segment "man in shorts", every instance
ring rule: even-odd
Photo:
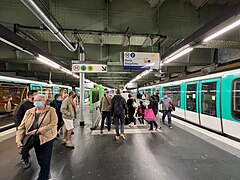
[[[74,148],[74,145],[71,140],[72,132],[74,128],[73,123],[73,121],[76,117],[76,106],[74,102],[74,98],[76,97],[76,93],[73,91],[72,90],[69,94],[69,95],[70,96],[63,100],[61,107],[62,116],[66,129],[65,133],[64,134],[64,138],[62,142],[64,144],[68,147],[73,148]]]

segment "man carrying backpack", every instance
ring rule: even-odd
[[[28,97],[29,98],[25,101],[24,101],[20,104],[19,105],[16,110],[14,116],[15,127],[18,128],[18,127],[21,123],[24,116],[27,110],[28,110],[34,107],[33,102],[35,94],[36,96],[38,92],[37,90],[30,90],[27,95]]]
[[[166,116],[168,116],[168,125],[170,129],[172,128],[171,113],[172,110],[175,110],[171,108],[174,108],[173,105],[172,99],[169,97],[168,96],[167,92],[164,92],[164,94],[163,98],[161,98],[159,103],[162,104],[163,115],[162,116],[162,123],[165,124],[165,122],[164,121]]]
[[[113,97],[111,107],[111,115],[114,119],[115,126],[116,130],[116,140],[119,140],[121,136],[123,140],[125,140],[124,131],[124,120],[127,106],[126,101],[121,95],[120,90],[117,90],[116,95]],[[121,135],[119,132],[119,121],[120,123],[120,127]]]

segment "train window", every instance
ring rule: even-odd
[[[186,108],[187,110],[196,112],[196,92],[197,84],[189,84],[191,85],[187,85],[186,98],[186,103],[187,107]]]
[[[202,83],[202,113],[208,115],[212,116],[216,116],[216,84],[217,86],[216,82],[211,82],[209,83]]]
[[[176,107],[180,107],[180,94],[181,94],[180,90],[180,86],[172,86],[170,87],[164,87],[163,89],[163,93],[166,92],[168,93],[168,96],[172,99],[173,103]]]
[[[239,119],[240,119],[240,79],[235,80],[233,82],[232,97],[232,104],[233,114],[232,114],[234,118]]]

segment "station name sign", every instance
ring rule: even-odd
[[[151,69],[149,68],[155,69],[159,69],[160,58],[160,54],[159,53],[155,53],[139,52],[124,52],[122,53],[123,59],[124,69]]]
[[[72,61],[72,72],[75,73],[106,73],[107,71],[107,65],[105,64],[95,64],[91,62],[87,61]]]

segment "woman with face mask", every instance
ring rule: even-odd
[[[46,106],[46,99],[45,95],[41,94],[37,94],[34,98],[34,108],[30,109],[26,112],[24,117],[18,129],[16,136],[16,143],[18,148],[23,148],[21,153],[23,157],[22,158],[24,162],[24,168],[30,167],[29,156],[29,151],[34,147],[37,158],[38,163],[40,167],[40,172],[37,180],[45,180],[49,179],[50,171],[50,165],[53,145],[53,141],[57,134],[57,120],[58,120],[56,112],[54,108]],[[33,137],[31,143],[25,143],[23,145],[22,141],[26,136]]]

